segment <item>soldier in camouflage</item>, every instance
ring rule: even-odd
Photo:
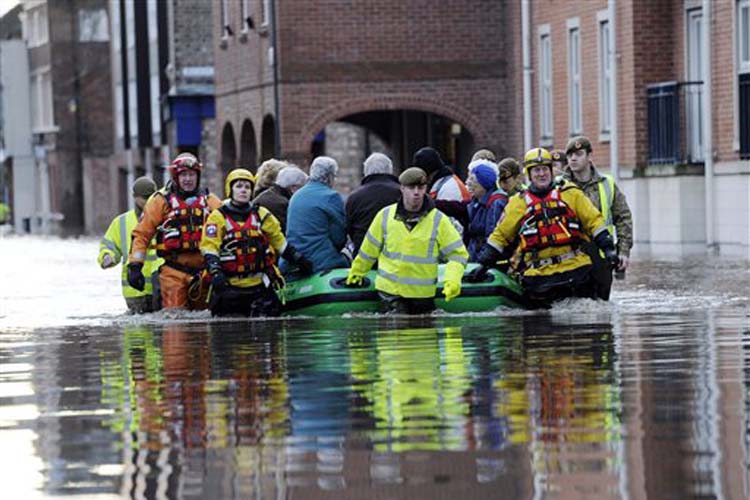
[[[587,196],[602,213],[608,226],[609,230],[616,242],[619,260],[619,264],[616,271],[623,274],[629,264],[629,257],[633,242],[632,215],[624,194],[616,185],[612,176],[600,173],[595,167],[591,158],[592,149],[590,140],[585,135],[571,138],[566,147],[566,153],[568,164],[563,171],[563,178],[572,181],[582,189]],[[600,296],[606,300],[609,296],[612,280],[611,270],[606,262],[599,254],[598,249],[592,248],[590,254],[594,263],[595,273],[601,285]]]

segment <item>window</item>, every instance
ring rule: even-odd
[[[241,32],[247,32],[251,27],[251,22],[250,20],[252,16],[251,11],[251,4],[250,0],[242,0],[240,5],[241,9]]]
[[[263,26],[269,26],[271,22],[271,11],[272,7],[271,2],[273,0],[263,0],[263,17],[262,15],[263,23],[262,21]]]
[[[46,66],[31,73],[30,86],[30,90],[32,129],[36,132],[39,131],[45,131],[54,128],[53,111],[53,102],[50,67]]]
[[[540,138],[542,144],[551,143],[553,135],[552,104],[552,57],[551,38],[549,25],[545,25],[539,27],[539,108]]]
[[[221,7],[221,23],[222,21],[221,38],[225,39],[233,34],[230,24],[229,11],[229,0],[221,0],[220,9]]]
[[[600,140],[608,140],[611,126],[610,108],[612,96],[611,94],[610,39],[610,25],[607,16],[607,11],[603,11],[597,14],[598,26],[598,42],[599,76],[598,80],[599,92],[599,126]]]
[[[78,12],[79,42],[108,42],[109,38],[107,13],[105,9],[97,9],[95,10],[83,9]]]
[[[741,159],[750,158],[750,0],[739,0],[737,4],[737,29],[736,46],[738,75],[738,114],[739,150]]]
[[[22,29],[29,48],[37,47],[48,43],[47,5],[41,5],[41,6],[31,9],[24,13],[22,20]]]
[[[567,24],[568,32],[568,86],[569,108],[569,130],[571,136],[582,133],[581,87],[580,66],[580,35],[579,22],[578,18],[568,20]]]
[[[158,37],[159,33],[158,20],[157,0],[148,0],[147,6],[149,51],[150,84],[150,105],[151,125],[153,144],[158,145],[161,143],[161,121],[160,88],[159,57],[159,50]]]

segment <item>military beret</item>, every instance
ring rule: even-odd
[[[427,176],[425,172],[421,168],[415,167],[410,167],[401,173],[399,177],[399,181],[401,185],[406,186],[425,185],[427,182]]]
[[[585,150],[590,153],[592,149],[590,140],[584,136],[577,136],[570,139],[567,144],[566,149],[566,155],[576,151],[581,150]]]

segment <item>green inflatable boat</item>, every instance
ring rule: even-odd
[[[348,313],[368,312],[374,313],[379,311],[379,300],[374,285],[376,271],[371,271],[367,274],[361,287],[349,287],[345,285],[348,269],[335,269],[300,280],[288,283],[279,293],[283,303],[285,315],[330,316],[338,316]],[[492,311],[498,307],[522,308],[522,290],[517,282],[497,270],[491,270],[486,282],[478,283],[463,282],[460,296],[447,303],[442,294],[443,265],[439,265],[439,279],[435,302],[437,308],[452,313]],[[475,268],[478,264],[468,264],[467,272]]]

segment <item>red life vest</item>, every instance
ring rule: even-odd
[[[156,235],[156,243],[157,255],[167,258],[177,253],[198,251],[202,235],[203,224],[208,213],[207,196],[203,193],[191,198],[190,204],[174,193],[165,193],[165,198],[171,210],[168,214]]]
[[[250,210],[247,219],[241,223],[233,219],[223,205],[220,209],[225,218],[226,224],[226,232],[223,238],[220,253],[221,267],[223,272],[228,276],[242,277],[263,272],[275,265],[276,257],[267,237],[261,228],[262,224],[257,208]]]
[[[538,197],[528,190],[523,193],[527,208],[522,221],[520,232],[520,248],[521,252],[538,251],[545,248],[557,246],[573,245],[583,240],[580,223],[575,213],[561,198],[559,188],[554,188],[542,198]]]

